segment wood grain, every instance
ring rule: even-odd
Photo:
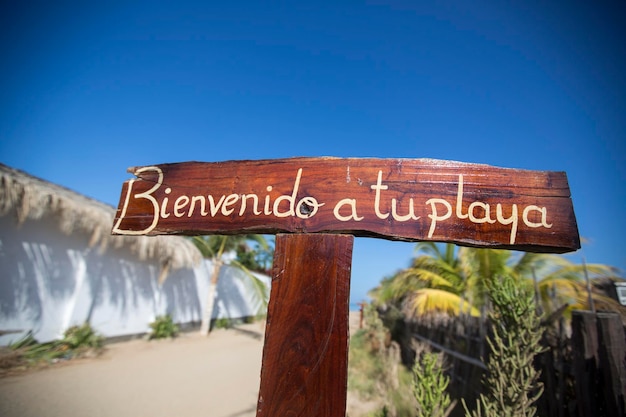
[[[344,417],[346,406],[349,321],[349,294],[353,236],[347,235],[312,234],[287,235],[279,234],[276,238],[276,246],[261,373],[261,382],[256,417],[283,416],[316,417]]]
[[[187,162],[129,169],[137,178],[123,183],[113,234],[217,234],[255,233],[264,234],[287,233],[338,233],[395,240],[448,242],[472,246],[561,253],[580,249],[580,241],[566,174],[562,172],[521,170],[466,163],[424,159],[318,158],[291,158],[271,160],[212,162]]]

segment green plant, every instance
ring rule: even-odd
[[[364,309],[364,321],[365,327],[359,330],[351,336],[349,347],[348,378],[348,389],[360,399],[382,406],[371,415],[377,417],[391,415],[399,417],[405,417],[412,416],[415,408],[414,399],[411,393],[411,374],[408,369],[401,365],[399,347],[391,339],[389,330],[385,327],[375,308],[369,303]]]
[[[90,324],[86,322],[80,326],[76,325],[69,328],[65,331],[63,339],[45,343],[40,343],[33,337],[32,332],[28,332],[25,336],[10,345],[9,348],[16,354],[13,358],[17,366],[25,363],[26,366],[30,366],[45,363],[54,362],[60,359],[69,359],[83,356],[88,353],[99,353],[103,345],[104,338],[97,334]]]
[[[154,321],[150,323],[150,327],[152,330],[149,336],[150,340],[154,339],[173,338],[177,336],[179,332],[179,327],[175,324],[171,315],[167,314],[165,315],[157,316]]]
[[[228,329],[232,327],[232,322],[230,319],[226,318],[219,318],[214,321],[214,328],[217,329]]]
[[[349,352],[348,386],[350,390],[357,392],[364,400],[371,400],[380,395],[379,389],[381,385],[378,380],[384,372],[384,367],[381,355],[376,351],[372,351],[371,340],[370,334],[365,330],[360,330],[352,336],[350,341]]]
[[[389,417],[389,410],[387,406],[386,405],[381,408],[381,409],[376,411],[371,414],[371,417]]]
[[[487,282],[488,295],[494,308],[489,317],[494,324],[493,335],[488,340],[491,351],[487,365],[488,370],[484,383],[486,393],[480,395],[476,409],[470,412],[464,401],[466,415],[477,417],[533,417],[536,412],[535,402],[543,392],[542,384],[538,381],[539,373],[533,366],[534,357],[545,349],[540,344],[542,333],[540,318],[536,312],[533,290],[509,275]]]
[[[104,340],[102,336],[98,335],[89,323],[86,322],[79,326],[77,325],[69,327],[64,333],[64,337],[61,341],[60,344],[65,346],[67,349],[72,350],[98,349],[102,347]]]
[[[413,387],[413,392],[417,401],[418,416],[423,417],[443,417],[449,415],[456,403],[452,403],[450,397],[446,391],[449,383],[449,379],[444,373],[442,362],[442,358],[438,354],[430,352],[424,352],[419,359],[415,363],[413,369],[414,378]]]
[[[0,369],[4,370],[7,369],[13,369],[28,365],[29,361],[26,354],[31,347],[37,343],[33,336],[31,330],[28,333],[16,341],[11,343],[5,348],[0,348]]]

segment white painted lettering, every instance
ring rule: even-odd
[[[374,207],[376,215],[379,219],[386,219],[389,215],[389,213],[381,213],[380,208],[380,190],[387,190],[388,186],[382,184],[382,170],[379,170],[376,185],[372,185],[370,188],[376,191],[375,198]]]
[[[298,191],[300,180],[302,173],[302,168],[300,168],[297,173],[295,182],[293,190],[291,195],[282,195],[277,198],[274,203],[273,209],[275,217],[287,217],[295,215],[296,198]],[[280,204],[283,200],[289,202],[289,210],[285,212],[279,212]]]
[[[210,205],[210,209],[211,217],[215,217],[216,215],[219,211],[220,207],[223,202],[225,198],[225,195],[222,195],[216,204],[214,199],[212,195],[208,195],[208,197]]]
[[[301,199],[298,203],[296,207],[296,213],[297,217],[305,219],[313,217],[318,211],[320,206],[321,207],[326,203],[320,203],[313,197],[308,196]]]
[[[270,196],[269,194],[265,196],[264,213],[266,215],[271,215],[272,213],[270,206]],[[267,186],[266,189],[268,193],[272,191],[273,187],[271,186]]]
[[[250,197],[254,202],[253,208],[253,212],[255,215],[259,215],[262,213],[258,208],[258,196],[255,194],[243,194],[241,197],[241,205],[239,213],[239,216],[243,216],[246,210],[247,206],[246,202]]]
[[[425,204],[430,204],[431,208],[431,213],[427,215],[431,219],[431,223],[428,235],[429,238],[432,238],[436,227],[436,222],[446,220],[451,217],[452,213],[452,208],[451,204],[447,201],[443,199],[439,198],[432,198],[427,200]],[[446,214],[439,217],[436,204],[441,204],[445,206],[447,210]]]
[[[503,211],[502,206],[499,202],[496,206],[496,217],[499,223],[505,225],[512,224],[510,236],[510,244],[514,244],[515,242],[518,224],[518,213],[517,204],[513,204],[511,211],[511,216],[507,218],[503,217]]]
[[[161,220],[186,217],[251,216],[273,216],[277,218],[297,217],[304,220],[315,216],[325,204],[312,196],[299,197],[303,174],[303,168],[298,169],[291,190],[272,199],[273,185],[265,186],[266,194],[247,193],[191,195],[179,193],[172,185],[162,188],[164,175],[160,167],[150,166],[136,170],[136,175],[140,177],[147,173],[158,177],[154,185],[141,183],[143,187],[152,187],[142,192],[135,192],[138,179],[133,179],[128,182],[119,216],[113,228],[114,233],[130,235],[148,234],[155,229]],[[509,244],[515,244],[520,227],[551,229],[554,225],[548,222],[548,208],[536,205],[521,206],[515,203],[506,206],[492,198],[485,201],[473,200],[464,191],[464,175],[459,173],[456,196],[445,193],[444,197],[430,198],[421,206],[417,195],[404,190],[396,192],[388,191],[390,186],[383,183],[383,170],[378,170],[376,181],[370,188],[373,192],[373,214],[378,219],[402,223],[419,220],[425,213],[430,220],[427,237],[432,240],[438,226],[447,232],[438,234],[438,238],[446,237],[448,232],[454,235],[464,228],[471,228],[473,224],[497,224],[510,227]],[[152,216],[151,224],[141,230],[120,230],[132,200],[148,200],[140,205],[153,208],[145,217]],[[357,206],[363,211],[363,206],[354,198],[342,198],[334,206],[332,212],[336,220],[342,222],[361,222],[366,218],[358,213]],[[350,183],[350,173],[348,169],[346,182]],[[444,227],[446,221],[458,222]],[[362,181],[358,178],[354,185],[361,185]],[[495,212],[490,211],[495,204]]]
[[[365,217],[360,217],[357,215],[356,204],[356,200],[347,198],[341,200],[336,204],[334,208],[333,213],[336,219],[342,221],[350,221],[348,220],[360,221]],[[349,208],[350,214],[346,216],[341,214],[340,211],[343,206],[347,206]]]
[[[174,216],[179,218],[183,216],[184,216],[185,213],[179,211],[188,205],[190,201],[189,197],[185,195],[182,195],[176,199],[174,205]]]
[[[539,207],[535,205],[529,205],[523,210],[523,214],[522,216],[524,224],[532,228],[536,228],[540,227],[551,228],[552,224],[547,224],[547,209],[544,207]],[[529,213],[532,211],[538,211],[541,215],[541,222],[539,223],[529,220]]]
[[[418,220],[421,216],[416,216],[414,210],[414,203],[413,198],[409,198],[409,210],[408,214],[404,215],[397,215],[397,200],[394,198],[392,198],[392,216],[396,221],[403,222],[410,220]]]
[[[459,180],[457,193],[456,208],[456,214],[457,218],[462,219],[468,218],[469,214],[469,213],[462,214],[462,210],[463,190],[463,175],[459,173]]]
[[[200,215],[204,217],[208,215],[208,212],[206,212],[206,207],[205,200],[204,196],[193,196],[191,199],[191,203],[190,208],[188,213],[188,217],[192,217],[195,207],[197,202],[200,202],[201,207],[200,208]]]
[[[133,186],[136,180],[130,180],[128,187],[121,214],[113,228],[113,232],[121,234],[132,235],[138,235],[147,234],[155,228],[159,220],[159,207],[158,202],[152,195],[155,191],[159,189],[163,181],[163,173],[161,169],[155,166],[139,168],[136,173],[139,174],[146,171],[154,171],[158,174],[158,179],[154,186],[145,192],[134,195],[134,198],[147,199],[153,205],[153,219],[151,224],[146,228],[142,230],[128,230],[120,229],[121,223],[125,218]]]
[[[468,209],[468,216],[470,221],[474,223],[483,223],[487,222],[492,224],[496,222],[496,220],[490,217],[490,205],[479,201],[471,203]],[[482,218],[475,217],[474,210],[477,207],[482,208],[484,215]]]
[[[227,216],[229,216],[234,210],[234,208],[230,208],[239,200],[239,195],[237,194],[229,194],[225,199],[222,205],[221,211],[222,215]]]
[[[160,215],[161,218],[165,218],[169,217],[170,214],[166,212],[166,207],[168,203],[168,197],[164,197],[163,200],[161,208]],[[164,190],[165,194],[170,194],[171,192],[171,187],[170,189],[169,187]]]

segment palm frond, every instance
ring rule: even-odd
[[[385,284],[385,294],[387,301],[393,301],[402,300],[406,295],[426,286],[426,282],[421,280],[414,272],[414,270],[405,270],[401,271]]]
[[[216,254],[216,250],[209,241],[207,236],[193,236],[189,238],[196,247],[200,252],[204,258],[214,258]]]
[[[254,234],[248,234],[250,235],[245,235],[244,234],[245,240],[249,241],[254,242],[259,245],[260,249],[266,250],[269,248],[269,244],[267,239],[264,235]]]
[[[585,265],[568,263],[554,270],[540,278],[541,281],[550,281],[556,279],[565,279],[573,281],[581,281],[585,279],[585,267],[590,279],[602,277],[612,276],[615,272],[615,268],[606,265],[598,264],[587,264]]]
[[[418,242],[414,248],[414,252],[417,253],[423,252],[424,254],[429,256],[433,258],[442,258],[439,248],[435,242]]]
[[[458,295],[442,290],[429,288],[425,288],[418,291],[408,300],[407,307],[410,313],[416,316],[438,313],[443,313],[456,316],[462,313],[469,314],[473,316],[480,316],[479,310],[472,306]],[[463,311],[460,310],[463,305]]]
[[[268,286],[258,277],[242,264],[235,260],[231,262],[231,264],[242,271],[249,278],[254,290],[253,295],[255,299],[259,302],[259,306],[258,310],[255,314],[260,314],[264,312],[268,305],[269,297]]]
[[[444,274],[438,274],[438,273],[426,270],[413,270],[414,275],[416,276],[418,280],[422,282],[426,285],[431,288],[442,289],[455,293],[459,290],[453,281],[449,280]]]
[[[390,302],[395,301],[394,294],[394,290],[391,284],[391,278],[384,278],[378,286],[368,292],[368,296],[373,300],[373,304],[380,305]]]
[[[527,277],[532,277],[534,272],[538,276],[544,275],[551,269],[567,266],[571,263],[564,257],[552,254],[524,252],[516,261],[512,266],[512,270],[515,274]]]
[[[434,258],[427,256],[422,256],[415,259],[411,269],[417,271],[422,270],[431,272],[439,275],[451,284],[450,285],[460,291],[464,286],[464,277],[456,266],[456,262],[450,263],[443,259]]]

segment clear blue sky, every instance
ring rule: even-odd
[[[584,250],[571,256],[576,262],[603,263],[626,269],[624,238],[626,230],[626,8],[623,2],[517,2],[512,6],[480,1],[436,2],[187,2],[5,2],[0,11],[0,162],[116,206],[128,166],[195,160],[214,161],[304,156],[436,158],[528,169],[567,172]],[[383,278],[408,265],[415,244],[357,238],[353,260],[352,301],[358,301]]]

